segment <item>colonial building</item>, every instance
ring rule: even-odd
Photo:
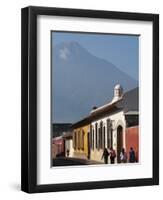
[[[74,125],[74,126],[81,125],[83,121],[88,127],[86,132],[88,141],[85,143],[88,145],[87,150],[89,153],[88,159],[89,158],[93,160],[104,162],[101,160],[104,149],[105,148],[109,149],[111,146],[116,152],[116,162],[120,162],[120,151],[124,148],[129,152],[130,147],[133,147],[136,152],[137,160],[138,162],[139,146],[139,137],[138,118],[139,114],[138,113],[138,87],[123,94],[123,89],[119,84],[115,86],[114,91],[113,99],[109,102],[102,106],[97,108],[95,106],[88,116]],[[80,144],[82,140],[82,137],[77,139],[75,138],[73,141],[78,144]],[[78,132],[76,128],[74,132],[74,137],[77,137]],[[79,146],[75,146],[77,150]],[[79,130],[82,128],[78,126]]]
[[[62,136],[70,133],[72,133],[72,129],[71,125],[73,124],[69,123],[53,123],[52,126],[52,158],[54,159],[56,157],[60,156],[64,156],[66,155],[66,151],[65,142],[66,140],[66,146],[70,142],[68,138],[65,140]],[[72,150],[71,151],[72,153]]]
[[[52,159],[53,159],[59,156],[65,156],[65,142],[63,138],[61,137],[63,136],[60,136],[52,138]]]
[[[89,139],[90,125],[88,121],[84,119],[72,125],[72,128],[74,128],[73,135],[73,143],[74,153],[74,157],[82,158],[86,159],[88,158],[89,160],[90,156],[90,146],[89,141],[90,141]]]
[[[74,153],[73,142],[73,133],[72,132],[68,132],[64,134],[63,137],[63,138],[65,142],[64,145],[65,143],[65,156],[68,157],[73,157]]]

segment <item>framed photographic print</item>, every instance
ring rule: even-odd
[[[159,185],[159,16],[155,14],[133,13],[105,11],[39,7],[30,7],[22,8],[22,129],[22,147],[21,166],[22,190],[29,193],[74,190],[153,185]]]

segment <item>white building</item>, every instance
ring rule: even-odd
[[[119,84],[115,86],[114,91],[114,95],[112,101],[98,108],[93,109],[91,112],[89,117],[91,122],[90,131],[90,159],[104,162],[101,160],[104,149],[105,148],[109,149],[111,146],[116,152],[116,162],[120,162],[120,157],[119,159],[120,152],[124,147],[126,150],[126,129],[128,126],[128,122],[132,125],[138,125],[138,88],[132,90],[128,92],[123,95],[123,90],[122,88]],[[132,110],[132,115],[131,113]],[[129,118],[128,116],[129,113]]]
[[[64,133],[63,138],[65,142],[65,156],[68,157],[73,157],[74,152],[73,143],[73,133],[71,132],[66,132],[68,133]]]
[[[136,159],[138,163],[139,157],[139,117],[138,106],[139,102],[138,95],[139,90],[138,87],[124,93],[122,88],[119,84],[114,87],[113,96],[112,100],[104,105],[100,107],[93,107],[93,109],[88,116],[84,118],[80,121],[76,122],[77,126],[79,124],[85,125],[88,127],[87,134],[88,142],[86,142],[87,146],[88,156],[89,159],[102,162],[103,164],[104,160],[103,161],[102,157],[104,149],[107,148],[108,150],[112,147],[116,153],[116,157],[115,162],[120,162],[120,153],[123,147],[129,155],[130,148],[133,147],[135,151],[136,155]]]

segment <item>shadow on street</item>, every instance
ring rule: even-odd
[[[85,160],[87,159],[72,158],[68,157],[70,158],[64,157],[58,157],[54,159],[53,160],[53,166],[65,166],[80,165],[85,165],[98,164],[102,164],[100,163],[95,161]]]

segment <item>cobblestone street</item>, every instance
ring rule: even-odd
[[[89,160],[77,158],[59,157],[54,159],[53,160],[53,166],[65,166],[80,165],[86,165],[99,164],[103,164],[100,162]]]

